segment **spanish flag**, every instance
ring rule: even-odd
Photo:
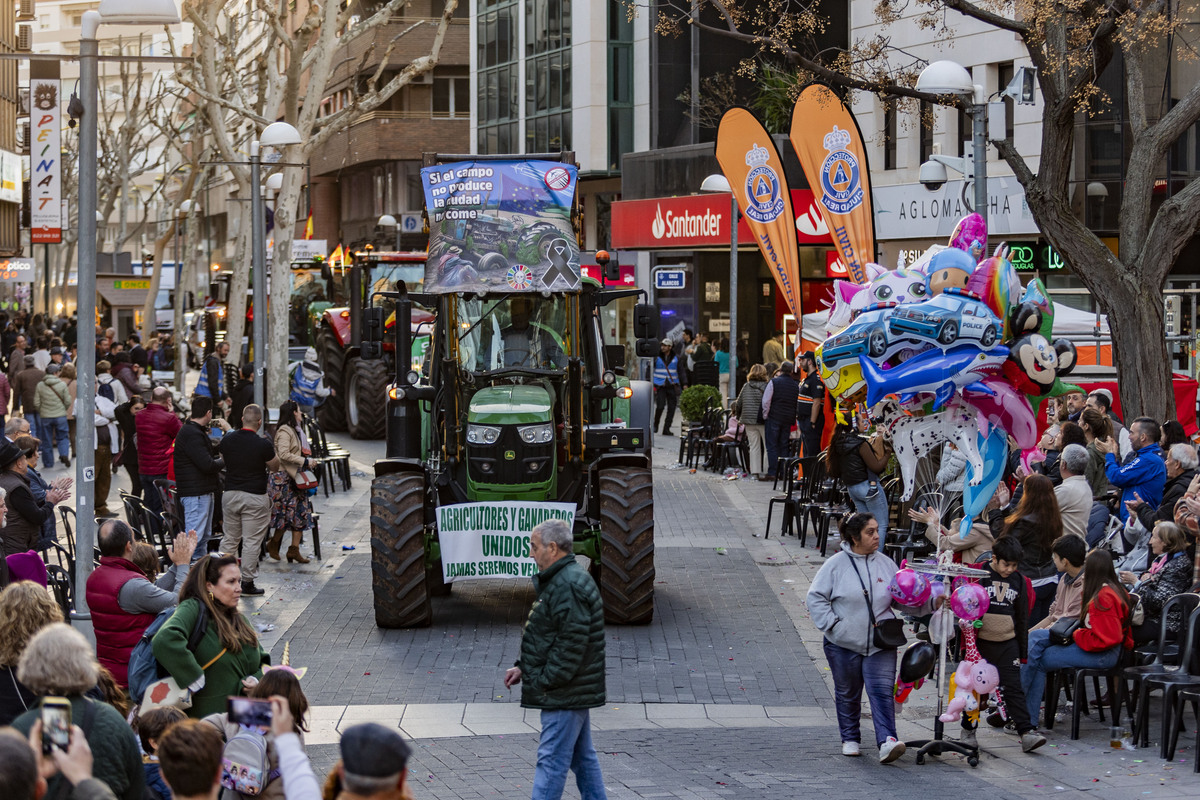
[[[345,259],[342,246],[339,244],[337,247],[329,257],[328,261],[331,269],[343,269],[345,265]]]
[[[310,209],[306,222],[304,239],[311,240],[313,237],[313,217]]]

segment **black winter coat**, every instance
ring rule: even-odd
[[[521,706],[528,708],[555,709],[587,709],[601,706],[606,702],[605,683],[605,643],[603,607],[598,588],[590,575],[569,555],[533,576],[537,596],[526,622],[522,638],[520,660],[517,664],[522,674]]]
[[[192,420],[185,422],[176,437],[174,455],[175,476],[178,495],[182,497],[193,497],[216,493],[219,487],[219,476],[224,463],[217,454],[215,444],[209,435],[208,429]]]

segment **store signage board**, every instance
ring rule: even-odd
[[[960,219],[973,211],[963,197],[971,198],[970,186],[965,193],[962,180],[952,180],[931,192],[918,182],[888,186],[872,185],[875,214],[877,241],[918,238],[948,240]],[[1013,177],[990,177],[988,181],[988,240],[996,240],[1012,234],[1038,234],[1038,227],[1028,207],[1020,184]]]
[[[656,290],[681,290],[685,288],[686,276],[686,270],[660,270],[655,271],[655,286]]]
[[[730,243],[729,223],[731,207],[729,195],[717,193],[641,200],[619,201],[612,205],[612,245],[622,249],[655,250],[697,247],[728,247]],[[794,189],[790,192],[796,220],[797,243],[805,245],[817,244],[832,245],[832,240],[811,191],[806,189]],[[754,236],[743,217],[738,226],[738,245],[749,247],[755,244]]]
[[[33,258],[8,258],[0,261],[0,283],[30,283],[35,281],[36,271],[36,266]]]

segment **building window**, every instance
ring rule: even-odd
[[[468,118],[470,114],[470,92],[469,77],[465,73],[461,75],[447,75],[435,74],[433,79],[432,94],[432,110],[434,117],[443,118]]]
[[[924,163],[929,160],[933,152],[934,126],[934,117],[932,104],[926,101],[920,101],[919,108],[919,163]]]
[[[1005,108],[1005,138],[1012,140],[1014,132],[1014,111],[1015,105],[1012,97],[1004,96],[1003,101]],[[1015,75],[1014,62],[1005,62],[998,65],[998,80],[1000,92],[1004,90],[1013,79]]]
[[[525,80],[526,98],[525,153],[551,153],[571,149],[571,101],[570,0],[525,0],[526,48]]]
[[[884,146],[884,170],[893,170],[897,169],[897,150],[898,128],[897,99],[891,99],[884,102],[883,110],[884,122],[883,128],[885,137]]]
[[[624,3],[609,2],[608,102],[609,120],[608,143],[608,168],[610,172],[620,172],[622,155],[633,150],[633,26]]]
[[[519,111],[518,102],[517,23],[518,9],[517,0],[480,0],[477,16],[477,63],[478,85],[477,110],[478,130],[477,151],[482,154],[513,153],[519,151],[518,130]],[[458,100],[457,95],[454,99],[456,109]]]

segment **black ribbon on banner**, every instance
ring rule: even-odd
[[[567,288],[572,289],[577,288],[579,281],[578,276],[571,270],[569,262],[570,247],[567,241],[560,238],[550,242],[547,252],[551,265],[542,276],[543,287],[550,288],[560,277],[566,282]]]

